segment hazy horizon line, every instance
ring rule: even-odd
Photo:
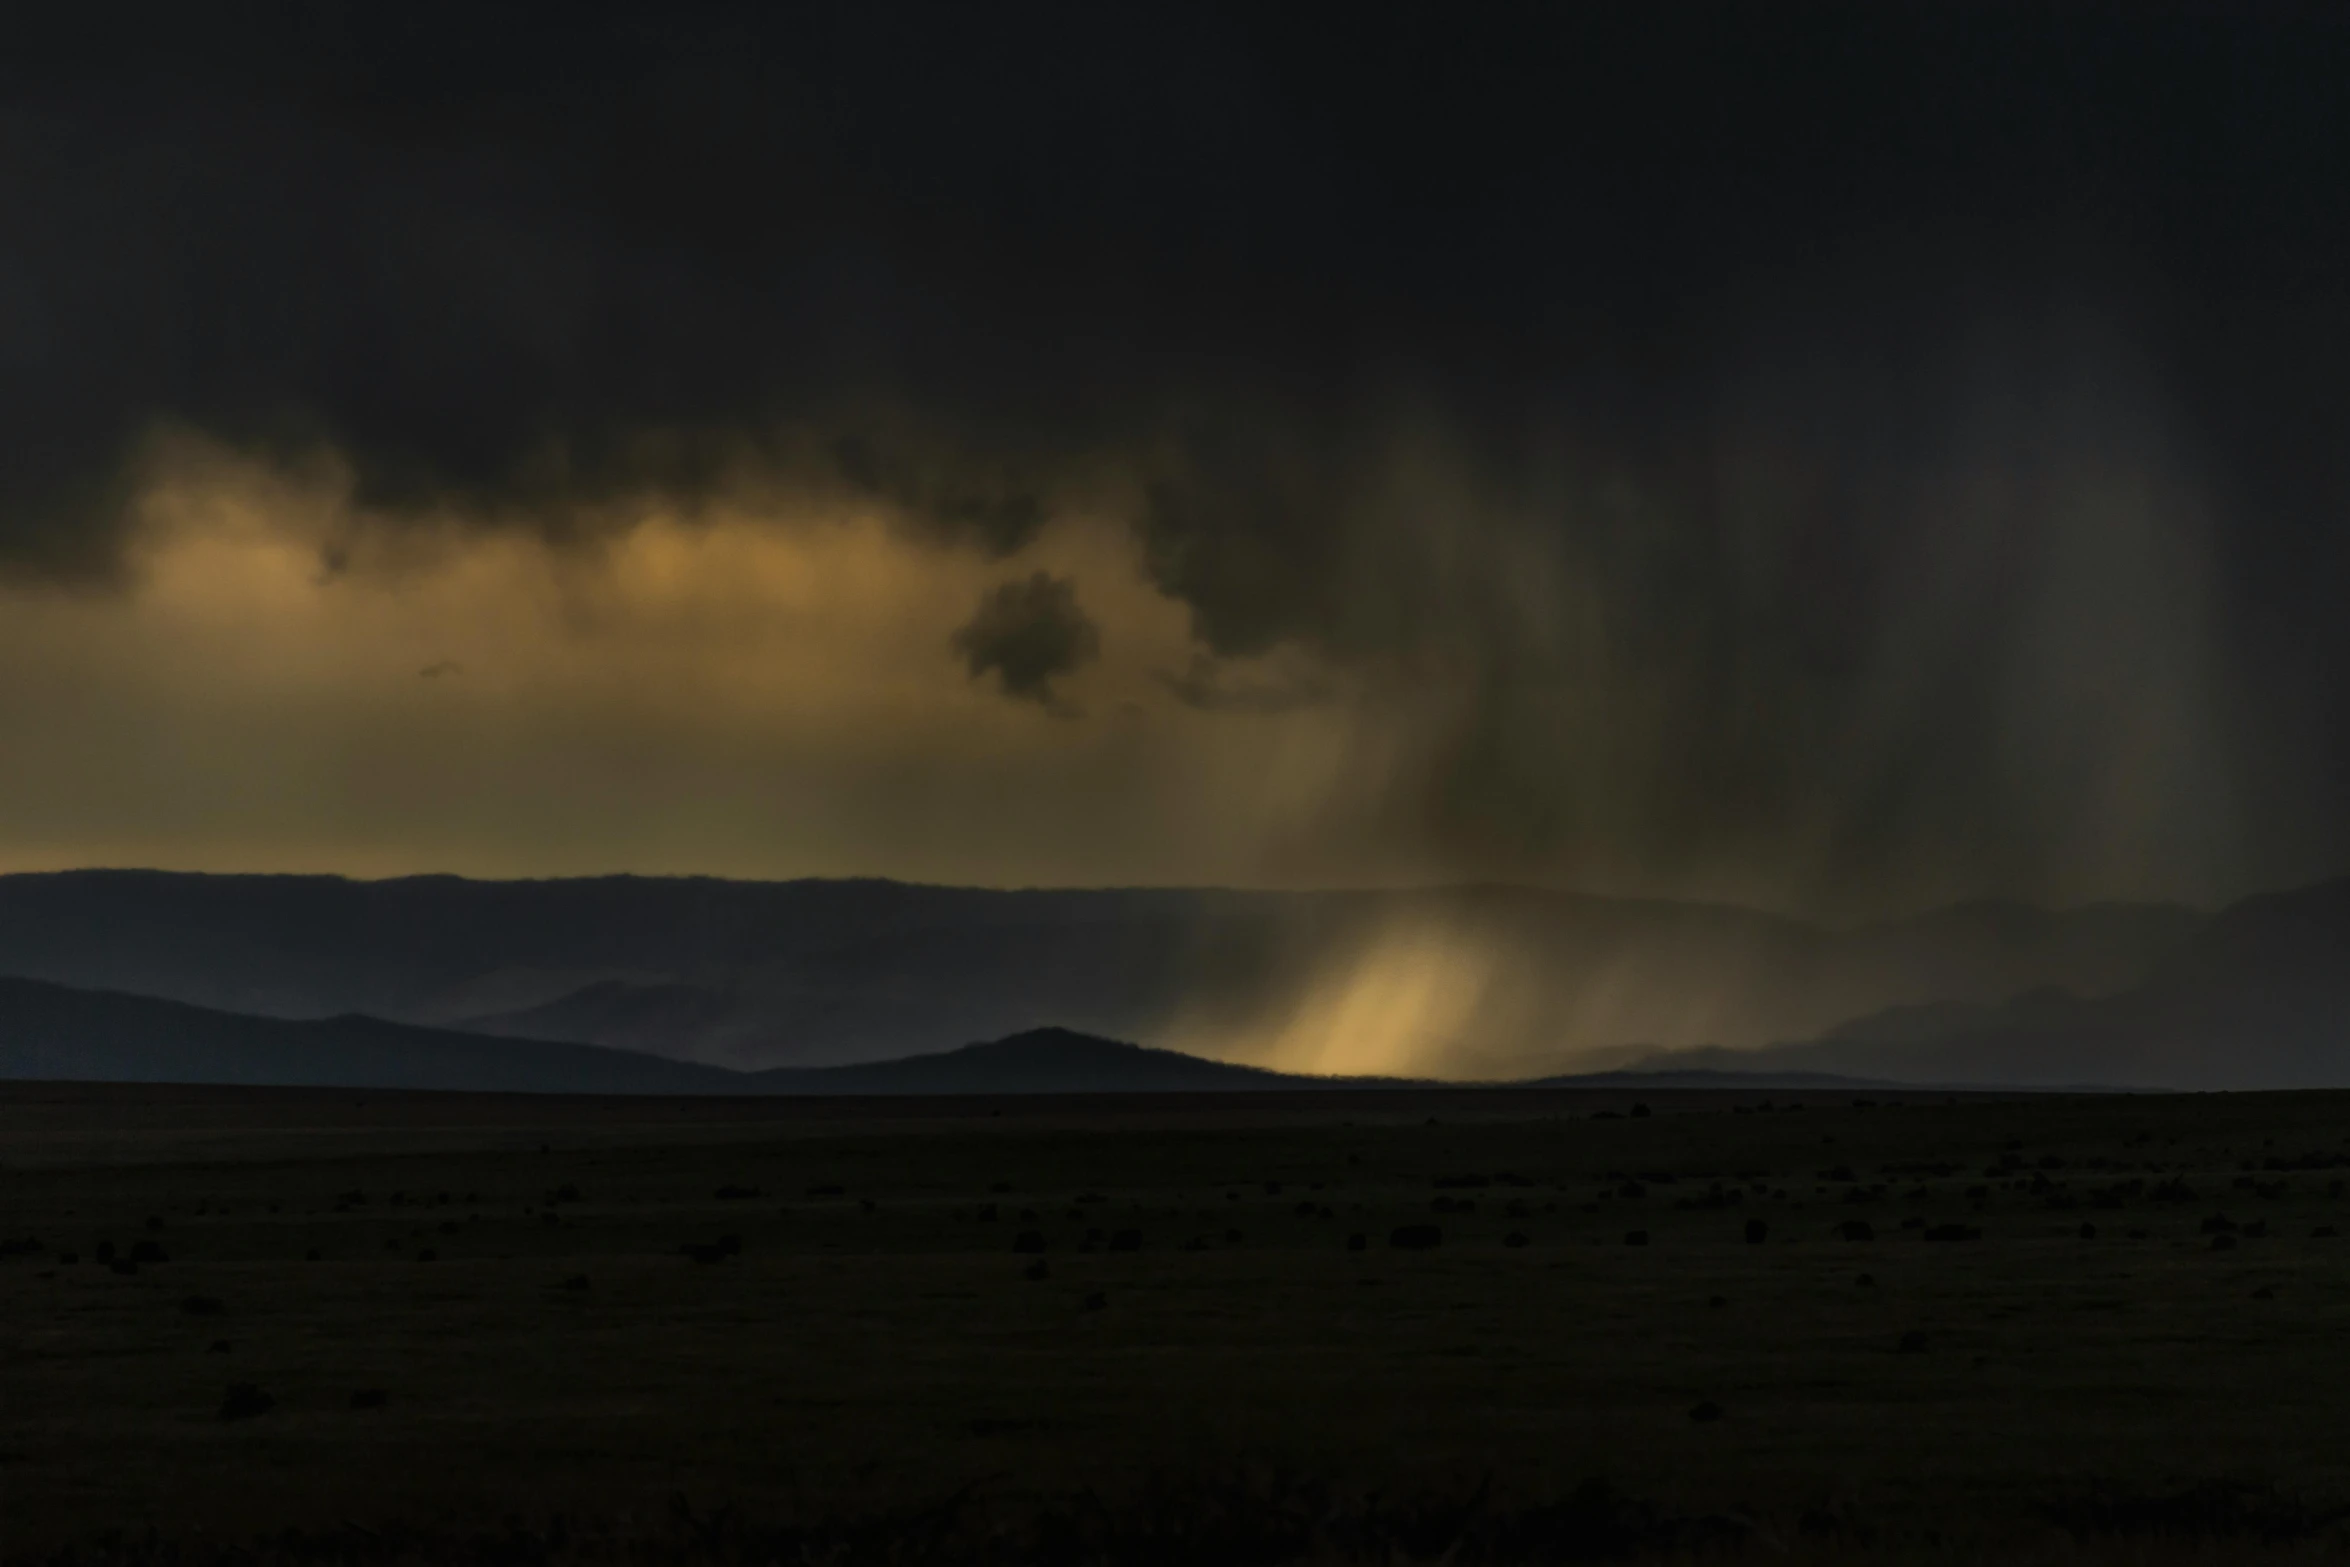
[[[318,870],[217,870],[134,864],[93,864],[33,869],[0,869],[0,880],[94,876],[149,876],[229,880],[324,881],[366,886],[428,881],[489,885],[544,885],[613,881],[714,883],[735,886],[875,885],[927,890],[1007,895],[1175,893],[1209,896],[1366,898],[1472,894],[1523,894],[1621,906],[1735,913],[1838,932],[1902,923],[1956,911],[2015,908],[2054,915],[2105,909],[2178,910],[2209,917],[2239,904],[2350,878],[2350,870],[2337,870],[2286,883],[2262,886],[2212,903],[2178,898],[2100,897],[2060,903],[1994,893],[1919,904],[1843,920],[1728,898],[1602,891],[1554,882],[1485,879],[1266,885],[1207,882],[1000,883],[933,881],[884,874],[771,876],[624,869],[551,875],[481,875],[458,871],[416,871],[387,874]]]

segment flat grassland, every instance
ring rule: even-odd
[[[0,1101],[0,1560],[883,1560],[1158,1561],[1662,1558],[2225,1561],[2331,1553],[2350,1463],[2350,1095],[2075,1096],[1478,1092],[905,1101],[592,1100],[15,1084]]]

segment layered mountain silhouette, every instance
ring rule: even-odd
[[[2204,922],[2140,983],[2098,998],[2041,989],[1999,1004],[1962,1001],[1904,1005],[1845,1023],[1812,1040],[1745,1050],[1656,1051],[1628,1071],[1541,1078],[1546,1084],[1826,1086],[1854,1082],[2017,1087],[2285,1088],[2350,1086],[2350,880],[2241,902]],[[1053,1027],[1020,1031],[992,1042],[876,1062],[744,1071],[613,1048],[429,1027],[357,1015],[310,1019],[275,1018],[23,979],[0,979],[0,1077],[584,1093],[731,1094],[879,1094],[1217,1092],[1374,1084],[1371,1080],[1281,1074]],[[659,998],[658,986],[623,986],[619,995]]]
[[[1999,1005],[1953,1003],[1896,1009],[1847,1023],[1818,1040],[1748,1051],[1706,1050],[1658,1053],[1641,1063],[1644,1070],[1818,1071],[1920,1082],[2139,1086],[2187,1089],[2350,1087],[2350,879],[2244,901],[2221,912],[2165,959],[2144,982],[2115,995],[2090,1000],[2042,990]]]
[[[182,1083],[555,1093],[692,1094],[736,1092],[740,1074],[631,1052],[568,1044],[494,1039],[355,1016],[297,1021],[224,1012],[175,1002],[0,978],[0,1078],[15,1080]]]
[[[1995,1004],[2042,986],[2095,997],[2137,984],[2199,928],[2204,917],[2179,907],[2107,905],[2059,912],[1993,902],[1841,930],[1743,909],[1488,886],[1399,892],[1291,893],[1180,890],[986,891],[867,881],[743,882],[623,877],[533,882],[80,872],[0,877],[0,973],[295,1020],[358,1014],[466,1032],[619,1048],[750,1070],[885,1061],[1049,1025],[1220,1054],[1316,1020],[1316,1008],[1354,983],[1410,964],[1457,1004],[1413,1066],[1455,1076],[1524,1077],[1635,1057],[1641,1050],[1812,1039],[1855,1016],[1928,1003]]]
[[[624,1092],[956,1092],[1274,1085],[1298,1079],[1110,1041],[1176,1042],[1279,1031],[1335,981],[1364,980],[1377,999],[1387,967],[1473,962],[1476,1005],[1456,1016],[1437,1076],[1521,1082],[1599,1066],[1673,1075],[1715,1072],[1959,1084],[2233,1087],[2350,1085],[2350,880],[2248,900],[2216,914],[2116,904],[2062,912],[1984,903],[1841,932],[1745,910],[1490,888],[1356,895],[1162,891],[992,892],[868,882],[747,883],[623,878],[505,883],[96,872],[0,877],[1,1036],[0,1070],[12,1075]],[[1377,1007],[1356,1007],[1347,1026],[1380,1027]]]
[[[1056,1029],[1044,1029],[926,1056],[869,1064],[747,1073],[599,1047],[495,1038],[353,1016],[311,1021],[264,1018],[150,999],[19,980],[0,980],[0,1079],[580,1094],[737,1095],[880,1095],[1171,1092],[1243,1092],[1332,1086],[1330,1080],[1294,1077]]]

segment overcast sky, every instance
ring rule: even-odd
[[[140,22],[82,7],[11,36],[0,91],[0,870],[86,864],[396,872],[862,874],[994,884],[1532,882],[1856,915],[1966,896],[2219,898],[2350,869],[2350,26],[2317,6],[1357,6],[1338,23],[1256,7],[840,6],[175,7]]]

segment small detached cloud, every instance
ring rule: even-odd
[[[1038,703],[1056,714],[1073,714],[1053,688],[1053,682],[1100,658],[1100,630],[1079,605],[1074,581],[1040,570],[1027,578],[1003,583],[983,596],[971,620],[953,634],[952,644],[974,680],[992,673],[1006,696]]]

